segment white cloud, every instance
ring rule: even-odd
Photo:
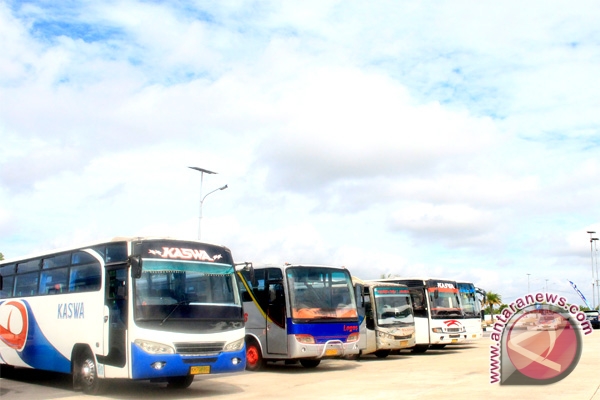
[[[509,300],[524,293],[525,270],[537,288],[548,282],[563,291],[568,277],[589,294],[590,265],[585,230],[600,223],[596,210],[598,167],[597,25],[600,9],[591,1],[578,4],[505,2],[497,4],[463,2],[417,3],[306,2],[302,7],[278,2],[177,4],[128,1],[119,3],[0,4],[0,103],[0,241],[4,255],[16,255],[54,246],[120,235],[145,233],[193,238],[197,233],[199,174],[186,167],[199,166],[220,172],[204,181],[206,190],[229,183],[229,189],[210,196],[203,221],[207,239],[231,246],[234,256],[253,262],[320,262],[346,265],[367,280],[385,274],[426,274],[471,279]]]

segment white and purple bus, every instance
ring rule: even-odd
[[[246,328],[247,370],[259,370],[269,361],[299,362],[303,367],[312,368],[317,367],[322,359],[339,358],[359,354],[358,340],[359,336],[358,317],[354,291],[350,274],[346,268],[340,267],[313,265],[294,265],[286,264],[282,266],[256,266],[252,269],[239,272],[243,280],[242,295],[246,320]]]
[[[196,375],[240,371],[245,369],[244,326],[243,311],[233,259],[229,248],[192,241],[140,238],[116,238],[110,241],[13,260],[0,261],[0,364],[72,374],[75,389],[81,389],[88,394],[97,394],[111,378],[161,381],[174,388],[188,388]]]

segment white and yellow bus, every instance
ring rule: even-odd
[[[391,353],[410,348],[415,347],[415,324],[412,303],[409,290],[406,285],[373,281],[364,281],[357,278],[353,279],[357,294],[357,307],[359,314],[360,337],[359,341],[360,355],[374,354],[377,358],[385,358]]]

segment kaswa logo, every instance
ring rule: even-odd
[[[27,340],[28,324],[28,316],[26,307],[21,301],[8,301],[0,304],[0,339],[10,347],[20,352],[25,346]]]

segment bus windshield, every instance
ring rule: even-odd
[[[293,267],[287,269],[287,277],[290,290],[290,300],[292,312],[292,318],[312,320],[321,319],[334,319],[357,318],[356,308],[352,283],[349,274],[344,270],[322,267]]]
[[[431,317],[434,318],[462,317],[463,315],[461,310],[457,290],[447,290],[441,289],[441,290],[429,288],[428,292],[431,305]]]
[[[462,310],[466,318],[480,318],[481,314],[481,307],[479,302],[476,297],[476,292],[475,288],[473,284],[465,283],[458,283],[461,305]]]
[[[375,297],[377,320],[377,324],[382,327],[403,326],[414,324],[413,312],[408,289],[401,289],[390,287],[376,287],[373,292]]]
[[[209,262],[150,259],[143,259],[141,276],[134,280],[135,306],[135,320],[138,325],[145,325],[154,329],[210,332],[241,328],[243,319],[242,308],[232,265]]]

